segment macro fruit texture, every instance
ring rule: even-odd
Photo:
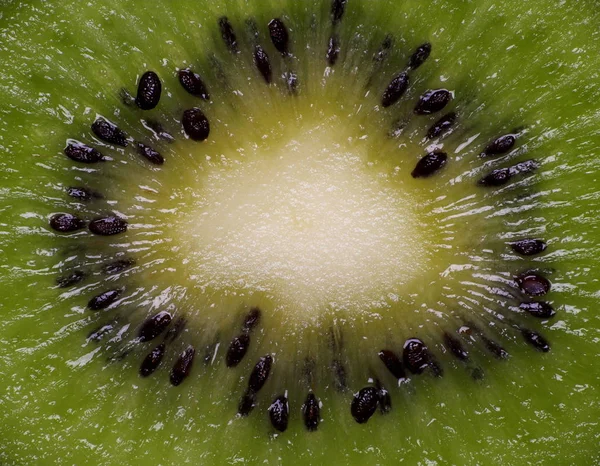
[[[1,9],[0,94],[1,200],[0,463],[5,464],[568,464],[598,463],[598,261],[599,249],[597,175],[600,165],[597,12],[593,2],[477,2],[327,0],[244,2],[151,2],[102,0],[95,2],[5,2]]]

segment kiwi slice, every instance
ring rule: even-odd
[[[469,4],[344,0],[154,4],[104,0],[96,2],[7,3],[3,9],[2,92],[2,254],[2,428],[0,458],[3,464],[60,463],[287,463],[530,464],[582,464],[597,461],[597,289],[596,259],[598,252],[596,174],[598,168],[596,16],[592,5],[480,1]]]

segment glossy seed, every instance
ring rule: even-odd
[[[381,413],[386,414],[390,412],[392,408],[392,404],[391,397],[390,393],[384,388],[380,386],[378,393],[379,400],[378,400]]]
[[[193,346],[190,345],[184,350],[177,360],[172,368],[170,375],[170,381],[172,385],[177,386],[181,384],[189,374],[191,370],[195,354],[195,350]]]
[[[182,123],[185,132],[193,141],[203,141],[208,138],[210,131],[210,125],[208,120],[202,111],[198,108],[191,108],[183,112]]]
[[[239,403],[238,408],[238,413],[242,416],[248,416],[255,406],[256,401],[256,397],[255,393],[251,391],[247,391],[242,397]]]
[[[396,379],[405,379],[406,375],[404,368],[400,359],[393,351],[389,350],[381,350],[379,353],[379,357],[386,367],[390,372]]]
[[[335,387],[338,392],[342,392],[346,391],[348,387],[347,382],[347,377],[346,370],[343,364],[340,360],[336,359],[332,362],[332,368],[334,379],[334,383]]]
[[[142,76],[138,84],[137,96],[135,101],[139,108],[143,110],[149,110],[155,108],[158,104],[161,96],[162,86],[160,79],[156,73],[152,71],[147,71]]]
[[[102,268],[102,272],[107,275],[114,275],[120,273],[136,264],[132,258],[128,258],[126,259],[121,259],[105,264]]]
[[[452,127],[456,120],[456,115],[453,111],[443,116],[432,125],[429,129],[427,133],[427,138],[432,139],[437,138],[448,132]]]
[[[278,18],[273,18],[268,24],[269,33],[273,44],[278,51],[283,55],[289,54],[289,36],[288,31],[284,23]]]
[[[166,333],[164,340],[167,343],[172,343],[184,330],[187,323],[186,319],[182,317],[176,318],[176,320]]]
[[[403,348],[403,358],[404,366],[408,368],[413,374],[420,374],[431,364],[431,355],[426,345],[420,340],[416,338],[413,338],[406,341]]]
[[[318,429],[318,425],[320,421],[320,408],[319,403],[316,397],[313,393],[309,393],[302,407],[303,418],[305,426],[308,431],[315,431]]]
[[[256,45],[254,53],[254,61],[255,65],[265,81],[269,85],[272,81],[272,71],[270,61],[268,55],[260,45]]]
[[[232,26],[227,17],[223,16],[224,17],[219,18],[219,27],[222,38],[226,46],[232,53],[238,53],[238,48],[236,35]]]
[[[138,142],[137,145],[138,149],[138,153],[152,163],[156,165],[161,165],[164,163],[164,159],[162,155],[157,151],[149,146]]]
[[[87,202],[95,198],[101,198],[101,196],[93,192],[89,189],[84,187],[68,187],[66,191],[69,196],[80,201]]]
[[[94,311],[102,310],[108,307],[116,301],[121,294],[121,290],[117,289],[106,291],[99,294],[90,299],[88,303],[88,308]]]
[[[76,216],[72,214],[66,213],[53,214],[55,215],[50,217],[49,224],[51,228],[58,232],[63,233],[69,233],[77,231],[85,228],[85,221]]]
[[[366,423],[375,412],[379,401],[379,391],[374,387],[365,387],[355,394],[351,406],[351,413],[356,422],[360,424]]]
[[[406,91],[408,87],[409,83],[409,79],[406,73],[402,72],[393,78],[389,85],[387,87],[383,94],[381,103],[384,108],[388,107],[396,103],[402,96]]]
[[[260,309],[257,307],[253,307],[249,312],[245,318],[242,327],[242,331],[249,331],[253,330],[260,321],[261,313]]]
[[[522,334],[526,342],[535,348],[543,352],[550,352],[550,346],[546,339],[544,338],[538,333],[534,331],[526,329],[522,329]]]
[[[511,248],[518,254],[526,256],[530,256],[538,254],[542,252],[546,249],[547,245],[543,240],[529,238],[517,241],[511,244]]]
[[[498,343],[484,336],[481,336],[487,350],[494,355],[497,359],[507,359],[509,356],[508,352]]]
[[[544,318],[544,319],[553,317],[556,313],[552,306],[548,303],[544,301],[538,302],[524,302],[519,305],[520,309],[527,312],[533,316],[539,318]]]
[[[146,377],[150,375],[157,369],[161,362],[165,354],[166,346],[163,342],[149,352],[142,362],[139,373],[142,377]]]
[[[550,281],[546,278],[536,273],[531,272],[523,274],[516,279],[518,285],[523,292],[530,296],[542,296],[549,292],[551,287]]]
[[[447,160],[447,154],[441,151],[435,151],[429,153],[420,159],[417,163],[414,169],[411,173],[412,178],[417,178],[428,177],[432,175],[442,168],[446,164]]]
[[[287,429],[289,416],[289,405],[288,400],[285,396],[281,395],[276,398],[270,406],[268,410],[271,423],[274,428],[280,432],[283,432]]]
[[[162,311],[147,319],[142,325],[139,330],[138,336],[141,342],[151,341],[165,331],[171,322],[172,318],[171,314],[166,311]]]
[[[248,386],[248,390],[256,393],[263,387],[267,380],[269,376],[271,370],[272,364],[272,358],[269,354],[265,356],[260,358],[260,359],[250,374]]]
[[[338,59],[340,50],[339,41],[338,37],[334,33],[329,39],[327,52],[326,56],[327,64],[330,66],[334,66]]]
[[[92,132],[100,139],[105,142],[125,147],[128,145],[127,134],[115,125],[102,118],[98,118],[91,126]]]
[[[386,59],[393,44],[393,36],[388,33],[384,39],[381,45],[376,53],[374,54],[373,59],[374,62],[380,64]]]
[[[248,333],[243,333],[233,338],[228,348],[226,356],[226,363],[227,367],[236,367],[242,360],[246,354],[248,350],[250,343],[250,337]]]
[[[516,164],[510,168],[512,174],[522,174],[529,173],[535,170],[539,167],[539,163],[535,160],[531,159]]]
[[[183,88],[190,94],[194,96],[205,100],[209,100],[209,94],[205,85],[203,81],[200,76],[189,69],[181,69],[178,74],[179,80]]]
[[[414,70],[421,66],[427,59],[431,53],[432,47],[430,43],[424,43],[417,48],[411,56],[408,63],[408,67]]]
[[[479,180],[478,184],[482,186],[501,186],[507,183],[511,179],[512,175],[509,168],[502,168],[500,169],[496,169],[491,172]]]
[[[468,360],[469,356],[468,352],[465,349],[463,345],[460,341],[461,340],[446,332],[444,334],[444,344],[453,355],[457,358],[464,361]]]
[[[347,0],[332,0],[331,14],[333,26],[340,22],[344,14]]]
[[[104,236],[109,236],[119,234],[125,232],[127,229],[127,222],[119,217],[115,216],[106,216],[108,217],[99,218],[92,221],[89,225],[89,230],[94,234]]]
[[[420,96],[419,100],[413,112],[418,115],[427,115],[441,111],[452,99],[452,93],[445,89],[438,89],[434,90],[429,90]]]
[[[74,285],[82,281],[86,276],[84,272],[80,270],[76,270],[68,274],[60,277],[56,279],[56,285],[60,288],[66,288]]]
[[[81,143],[77,143],[71,142],[65,147],[64,152],[69,158],[75,161],[88,164],[100,162],[105,160],[105,157],[96,149]]]
[[[509,151],[514,146],[516,141],[516,137],[512,134],[508,134],[499,137],[490,143],[485,149],[482,155],[485,156],[494,155],[498,155],[503,154]]]
[[[95,330],[89,333],[87,338],[90,342],[91,341],[97,342],[102,340],[102,338],[114,329],[114,325],[112,324],[107,324],[95,329]]]

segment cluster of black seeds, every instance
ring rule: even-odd
[[[161,311],[146,318],[140,325],[134,345],[158,341],[143,358],[139,370],[140,376],[149,377],[160,367],[167,351],[186,327],[187,323],[184,317],[175,318],[171,312]],[[437,377],[443,377],[444,371],[434,354],[420,338],[407,339],[400,353],[388,348],[378,351],[379,360],[396,381],[401,382],[411,376],[428,372]],[[481,368],[472,366],[470,350],[476,342],[497,359],[508,359],[508,352],[474,323],[467,322],[454,332],[443,332],[441,340],[443,349],[472,370],[472,376],[477,379],[483,376]],[[541,319],[551,319],[556,313],[550,302],[533,300],[550,292],[551,282],[537,270],[527,270],[515,278],[515,285],[522,298],[517,311]],[[125,219],[113,214],[87,220],[70,213],[58,213],[50,217],[50,227],[58,233],[73,233],[87,228],[92,235],[109,236],[126,233],[129,225]],[[350,405],[350,413],[357,423],[366,423],[378,409],[384,414],[392,409],[391,394],[377,378],[353,395]],[[154,165],[162,165],[165,160],[159,152],[145,142],[135,141],[118,126],[104,118],[99,118],[91,124],[91,132],[102,142],[124,148],[134,147],[139,155]],[[381,94],[380,104],[384,110],[399,102],[409,87],[411,74],[425,63],[432,53],[432,44],[425,42],[414,50],[404,68],[394,75]],[[259,394],[269,378],[274,364],[273,355],[267,354],[258,359],[251,370],[237,410],[241,417],[249,416],[256,406]],[[253,333],[263,317],[259,308],[251,308],[244,319],[239,332],[230,342],[224,358],[227,367],[235,369],[245,357],[253,341]],[[139,78],[136,97],[129,101],[144,112],[159,106],[162,89],[161,79],[154,71],[147,71]],[[330,13],[331,31],[325,57],[328,66],[333,67],[338,60],[341,48],[338,31],[346,10],[347,0],[332,0]],[[195,141],[204,141],[210,136],[210,123],[203,110],[196,106],[183,110],[181,124],[186,136]],[[418,116],[442,112],[455,97],[448,89],[431,89],[420,95],[412,113]],[[535,160],[529,160],[493,170],[478,181],[479,185],[489,187],[504,185],[514,176],[531,172],[539,166]],[[267,85],[274,81],[271,60],[261,43],[258,27],[252,19],[246,22],[253,38],[253,59],[256,70]],[[288,66],[293,53],[289,30],[281,18],[273,18],[267,25],[270,41]],[[75,140],[68,140],[63,153],[75,162],[90,164],[111,160],[94,147]],[[170,369],[169,378],[173,387],[182,384],[192,371],[197,349],[189,344],[178,356]],[[178,70],[178,82],[188,94],[203,101],[210,100],[209,88],[200,75],[190,68]],[[410,176],[424,179],[435,174],[448,162],[448,155],[440,150],[433,150],[420,158]],[[288,428],[290,404],[286,393],[275,396],[267,410],[272,427],[281,433]],[[335,340],[332,344],[333,356],[330,366],[333,385],[341,394],[349,390],[341,342]],[[91,297],[86,305],[88,309],[95,312],[118,307],[125,288],[109,288]],[[310,387],[301,409],[306,430],[317,431],[321,418],[321,402]],[[481,152],[481,157],[491,157],[509,153],[517,144],[518,132],[504,134],[489,142]],[[528,344],[543,352],[551,350],[548,341],[539,333],[505,318],[503,323],[520,334]],[[457,113],[452,111],[442,115],[426,132],[427,141],[440,138],[449,133],[458,119]],[[547,242],[536,238],[526,238],[509,244],[513,252],[522,256],[533,256],[546,251]],[[233,54],[241,53],[235,30],[227,17],[220,17],[218,25],[224,45]],[[130,258],[121,258],[104,265],[98,273],[116,275],[134,266],[136,262]],[[82,203],[103,198],[102,194],[81,186],[67,188],[68,195]],[[85,280],[89,272],[76,269],[57,279],[57,287],[64,288],[73,286]],[[379,70],[393,46],[393,36],[388,34],[373,57],[374,71]],[[114,319],[88,334],[88,340],[99,341],[115,329]],[[144,125],[152,130],[159,138],[169,142],[175,139],[154,120],[145,120]],[[290,92],[295,92],[298,85],[298,76],[289,67],[283,77]],[[314,387],[311,362],[306,371],[310,386]],[[217,348],[213,345],[204,360],[208,363]]]

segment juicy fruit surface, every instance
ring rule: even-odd
[[[310,461],[358,463],[512,463],[586,464],[597,460],[598,410],[597,332],[598,282],[594,272],[598,252],[596,175],[600,158],[595,115],[598,90],[595,67],[598,18],[579,6],[484,2],[459,7],[435,2],[380,2],[364,8],[350,0],[339,26],[340,55],[332,72],[325,74],[330,2],[275,2],[178,5],[172,9],[129,2],[96,2],[93,7],[39,3],[8,5],[1,19],[6,40],[2,52],[2,145],[8,154],[0,163],[6,179],[2,186],[2,333],[0,398],[3,404],[0,457],[5,463],[156,463],[185,462],[206,464]],[[391,413],[364,424],[354,422],[350,407],[354,395],[367,383],[363,374],[349,374],[350,392],[342,396],[321,382],[322,422],[310,435],[303,429],[301,408],[306,392],[291,394],[289,420],[278,392],[304,378],[302,363],[308,346],[331,352],[320,331],[304,331],[283,314],[270,314],[252,334],[257,339],[235,373],[224,365],[224,347],[234,334],[221,336],[220,364],[203,365],[204,345],[195,355],[188,345],[218,332],[220,326],[197,317],[199,335],[180,342],[153,377],[138,377],[142,353],[114,364],[106,361],[119,347],[117,334],[114,346],[98,346],[84,339],[91,329],[110,320],[86,309],[89,299],[109,290],[98,279],[58,294],[53,283],[79,245],[47,229],[48,216],[60,211],[77,213],[63,193],[76,179],[93,182],[95,175],[84,165],[74,165],[60,153],[68,137],[91,143],[89,128],[96,113],[117,122],[129,134],[140,133],[139,116],[121,104],[120,88],[133,90],[141,72],[151,68],[163,77],[162,97],[154,116],[164,119],[198,105],[211,121],[207,144],[220,144],[212,155],[240,148],[226,146],[229,134],[267,134],[287,140],[277,126],[288,115],[308,115],[310,121],[352,115],[362,105],[377,105],[384,88],[399,69],[384,67],[375,74],[371,100],[362,96],[363,79],[350,80],[355,66],[369,64],[390,31],[395,37],[396,64],[427,40],[433,44],[432,56],[414,72],[408,98],[396,104],[410,112],[426,89],[451,88],[464,103],[462,121],[446,142],[449,152],[446,176],[412,190],[423,206],[431,195],[454,187],[464,205],[441,204],[432,219],[453,217],[459,253],[469,243],[489,240],[494,251],[452,262],[447,275],[458,274],[456,281],[475,280],[466,288],[475,289],[494,275],[496,257],[505,255],[516,265],[506,273],[524,272],[509,246],[515,232],[544,238],[551,246],[538,263],[551,278],[558,315],[540,326],[553,345],[552,353],[542,355],[519,343],[509,346],[511,360],[482,365],[486,377],[477,382],[459,365],[434,382],[426,375],[398,388],[386,384],[394,402]],[[160,145],[171,172],[164,174],[111,148],[103,149],[122,169],[97,168],[105,179],[91,187],[118,201],[112,208],[118,212],[162,210],[167,219],[176,219],[155,180],[187,185],[202,173],[187,170],[199,156],[196,147],[179,132],[174,146]],[[390,320],[362,316],[343,328],[344,351],[350,368],[360,367],[368,348],[375,362],[381,349],[362,342],[384,334],[384,342],[397,349],[418,328],[434,342],[439,330],[435,312],[455,303],[457,289],[440,290],[441,281],[428,277],[418,296],[429,304],[407,329],[403,313]],[[186,288],[177,253],[166,235],[155,234],[134,218],[129,222],[130,240],[117,236],[80,244],[104,255],[121,249],[138,253],[146,269],[128,281],[131,309],[167,295],[148,294],[148,283]],[[487,159],[476,160],[490,141],[522,124],[528,125],[525,151],[543,163],[535,176],[535,191],[527,191],[528,178],[504,200],[501,193],[475,186],[477,170],[498,168]],[[401,137],[406,149],[388,141],[380,158],[369,162],[410,172],[424,152],[421,140],[429,127],[411,120]],[[279,16],[289,25],[289,45],[300,80],[297,103],[282,85],[283,59],[267,39],[268,23]],[[272,372],[250,417],[237,418],[236,409],[254,364],[269,351],[275,353]],[[254,17],[274,69],[269,89],[254,68],[244,23]],[[181,88],[175,69],[190,66],[202,74],[213,103],[205,106]],[[225,13],[236,27],[242,63],[235,64],[221,38],[217,19]],[[370,113],[364,134],[386,134],[392,129],[389,114]],[[218,67],[212,66],[206,50],[214,51],[236,96],[235,109],[219,85]],[[302,107],[303,98],[322,94],[327,89],[323,115]],[[277,439],[267,427],[269,415],[290,427]],[[239,333],[241,314],[232,313],[230,327]],[[192,377],[172,388],[167,379],[178,381],[191,368]],[[216,307],[238,306],[238,298],[227,298]],[[182,296],[178,307],[203,306]],[[349,106],[348,112],[331,111],[337,101]],[[479,266],[483,277],[459,272]],[[113,290],[120,290],[124,277],[115,274]],[[259,297],[255,304],[271,306],[271,300]],[[250,175],[272,174],[259,166]],[[325,380],[329,367],[323,367],[317,379]],[[499,23],[507,30],[500,36],[494,31]],[[250,262],[247,269],[255,272],[260,262]],[[107,211],[86,219],[108,218]],[[475,211],[496,206],[485,215]]]

